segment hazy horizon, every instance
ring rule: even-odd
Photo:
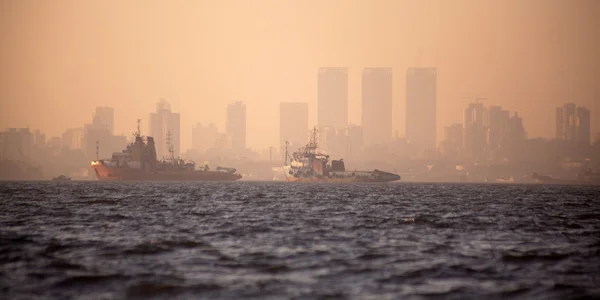
[[[266,1],[210,1],[51,1],[0,1],[0,43],[4,46],[0,55],[0,128],[27,126],[45,131],[49,137],[58,136],[66,129],[90,123],[95,106],[110,106],[115,108],[115,133],[129,135],[135,131],[137,118],[143,119],[143,130],[148,131],[148,117],[162,97],[170,103],[173,111],[181,114],[181,151],[191,148],[191,128],[196,123],[215,123],[220,132],[225,132],[226,105],[241,100],[247,107],[247,147],[257,149],[279,145],[279,102],[306,102],[309,106],[309,126],[317,124],[317,72],[320,67],[335,66],[348,67],[349,102],[348,117],[350,123],[361,124],[361,70],[368,67],[393,67],[393,130],[403,137],[405,126],[405,74],[408,67],[437,67],[437,141],[443,139],[443,128],[453,123],[462,123],[464,108],[478,95],[487,98],[485,105],[499,105],[522,116],[529,137],[555,137],[555,107],[570,101],[590,108],[592,137],[600,131],[600,1],[587,0],[573,1],[484,1],[472,0],[450,1]]]

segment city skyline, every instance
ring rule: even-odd
[[[26,2],[8,1],[0,3],[0,40],[9,46],[0,56],[0,61],[5,67],[0,79],[0,128],[29,127],[43,130],[50,136],[60,136],[63,130],[88,122],[89,115],[95,106],[109,106],[115,109],[115,133],[128,135],[135,130],[137,117],[143,119],[152,112],[157,99],[164,98],[172,104],[173,111],[184,112],[181,121],[182,150],[190,148],[192,127],[196,122],[213,123],[222,131],[225,127],[224,105],[241,98],[248,106],[248,133],[247,145],[257,149],[278,145],[278,103],[283,100],[305,102],[309,105],[309,124],[317,124],[317,91],[315,71],[324,66],[344,66],[348,68],[348,123],[361,124],[361,69],[367,66],[391,66],[397,75],[393,79],[393,132],[405,133],[405,78],[401,75],[408,67],[435,67],[438,71],[437,119],[436,134],[438,144],[442,139],[444,126],[462,121],[462,110],[477,93],[488,97],[486,105],[498,105],[522,115],[530,137],[554,137],[554,109],[565,102],[576,102],[590,109],[592,136],[600,131],[600,88],[595,81],[600,77],[599,38],[594,30],[600,26],[597,16],[600,6],[596,1],[583,1],[577,6],[562,1],[496,2],[474,1],[413,3],[397,1],[370,3],[333,1],[326,3],[311,1],[274,3],[266,1],[247,3],[231,0],[229,4],[200,2],[165,8],[155,3],[145,5],[142,11],[134,4],[122,4],[120,10],[111,9],[111,4],[62,1],[32,5]],[[11,34],[10,28],[20,28],[19,35]],[[359,23],[354,20],[365,18],[370,21]],[[472,17],[469,11],[479,11]],[[78,26],[63,26],[69,22]]]

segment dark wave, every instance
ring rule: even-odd
[[[350,298],[395,299],[506,299],[591,299],[600,297],[600,188],[533,185],[434,184],[355,184],[213,183],[128,183],[72,182],[65,184],[38,182],[2,182],[0,188],[0,299],[56,298],[179,299],[199,298],[308,299],[346,299]]]

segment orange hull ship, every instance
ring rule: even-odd
[[[106,166],[104,161],[100,160],[101,161],[93,161],[91,165],[98,179],[102,181],[235,181],[243,177],[239,174],[234,173],[227,171],[207,171],[201,170],[179,171],[161,171],[149,172],[126,168],[118,168]]]
[[[200,170],[196,170],[196,164],[192,161],[185,161],[179,158],[175,158],[173,154],[172,148],[169,144],[169,148],[170,158],[160,161],[157,160],[153,137],[147,137],[145,142],[139,131],[139,123],[138,130],[135,135],[135,141],[127,146],[122,152],[113,153],[111,160],[97,160],[91,162],[91,166],[99,180],[104,181],[235,181],[243,177],[236,173],[236,169],[216,167],[218,168],[212,172],[207,166]],[[166,137],[170,142],[170,134]]]

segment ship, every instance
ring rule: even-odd
[[[343,159],[333,160],[329,164],[329,155],[318,152],[317,135],[319,131],[315,127],[311,132],[311,136],[309,141],[304,147],[299,149],[290,156],[287,150],[288,143],[286,142],[285,160],[283,170],[285,176],[285,180],[289,182],[390,182],[400,180],[402,176],[380,170],[366,171],[350,171],[345,169],[345,164]]]
[[[126,146],[126,148],[120,152],[113,153],[111,159],[102,160],[98,159],[98,144],[96,145],[97,159],[91,162],[91,166],[100,181],[235,181],[243,177],[237,173],[235,168],[217,167],[216,170],[211,170],[207,164],[202,169],[197,169],[194,161],[182,159],[174,156],[173,148],[171,144],[171,135],[169,131],[167,134],[167,143],[169,155],[161,160],[157,160],[157,154],[155,148],[154,138],[150,136],[145,137],[140,134],[140,120],[138,120],[138,129],[134,136],[134,141]]]

